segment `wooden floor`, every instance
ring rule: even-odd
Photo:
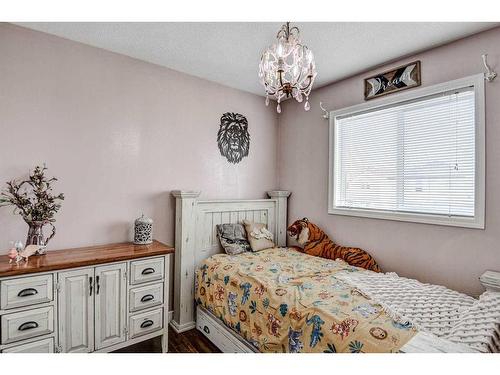
[[[169,342],[168,349],[169,353],[220,353],[220,350],[205,337],[202,333],[195,329],[178,334],[169,326]],[[147,341],[118,350],[114,353],[161,353],[161,339],[158,337]]]

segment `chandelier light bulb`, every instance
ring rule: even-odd
[[[277,45],[276,50],[276,54],[278,57],[279,58],[283,58],[283,57],[285,53],[285,48],[284,43],[282,39],[280,39]]]
[[[307,50],[306,57],[308,63],[309,63],[310,65],[313,60],[314,59],[313,54],[311,50]]]
[[[259,66],[259,78],[262,85],[264,86],[266,94],[266,106],[269,102],[269,97],[274,99],[278,102],[277,109],[277,113],[281,112],[280,102],[288,98],[293,98],[301,104],[304,95],[306,97],[305,110],[309,110],[310,106],[308,100],[317,73],[315,67],[314,56],[311,50],[301,42],[299,29],[296,27],[291,27],[289,21],[281,27],[276,36],[277,40],[275,44],[269,47],[263,52]]]

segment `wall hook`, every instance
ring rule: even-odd
[[[488,64],[487,59],[487,54],[483,54],[482,57],[483,63],[487,71],[484,74],[485,79],[489,82],[491,82],[497,77],[497,73],[492,70]]]
[[[321,101],[319,105],[321,109],[324,112],[323,117],[323,118],[328,119],[329,119],[329,113],[323,106],[322,102]]]

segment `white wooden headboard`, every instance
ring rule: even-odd
[[[286,246],[287,202],[290,192],[286,191],[268,191],[269,199],[239,200],[198,200],[200,191],[171,191],[176,200],[174,295],[174,315],[171,324],[175,331],[182,332],[195,327],[194,280],[195,269],[203,260],[212,255],[223,251],[216,235],[216,225],[224,223],[237,223],[244,219],[265,223],[269,231],[273,232],[275,243],[279,246]]]

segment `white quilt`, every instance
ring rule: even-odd
[[[347,272],[337,276],[381,305],[395,319],[402,322],[408,321],[414,324],[421,331],[433,334],[441,338],[470,347],[481,352],[500,352],[500,293],[490,292],[485,292],[478,300],[469,296],[449,289],[443,286],[422,283],[416,280],[400,277],[394,273],[354,272]]]

